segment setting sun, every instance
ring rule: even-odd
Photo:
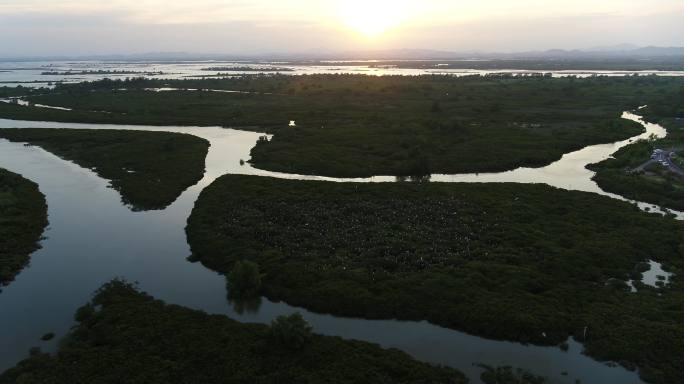
[[[407,19],[409,12],[408,1],[386,0],[351,0],[345,2],[341,7],[340,13],[341,19],[347,27],[358,32],[367,37],[375,37],[390,29],[395,27]]]

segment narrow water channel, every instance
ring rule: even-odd
[[[582,346],[571,340],[568,352],[552,347],[525,346],[517,343],[489,340],[422,322],[356,319],[317,314],[281,303],[274,303],[264,299],[258,307],[244,312],[227,302],[224,278],[198,264],[189,263],[186,258],[190,253],[184,230],[190,212],[200,192],[218,177],[226,173],[338,181],[391,182],[395,177],[378,177],[367,179],[335,179],[274,173],[258,170],[239,161],[248,159],[250,150],[261,134],[216,127],[163,127],[72,124],[0,120],[0,127],[13,128],[29,127],[149,130],[191,133],[211,141],[204,179],[183,193],[174,204],[162,211],[133,212],[121,204],[119,194],[94,173],[63,160],[39,148],[0,140],[0,166],[37,182],[48,200],[50,224],[42,248],[32,255],[31,264],[0,295],[0,372],[27,356],[30,347],[39,346],[46,350],[55,350],[57,341],[43,342],[39,338],[49,331],[63,337],[72,325],[74,311],[87,301],[94,290],[110,279],[119,277],[138,282],[143,290],[166,302],[228,316],[243,322],[267,323],[279,315],[300,311],[317,333],[367,341],[403,350],[420,360],[455,367],[467,373],[475,384],[481,370],[474,364],[507,365],[524,368],[548,377],[555,383],[614,383],[633,384],[642,383],[635,372],[597,362],[581,354]],[[629,144],[629,140],[617,143],[593,146],[566,155],[559,161],[545,168],[519,170],[495,174],[465,175],[435,175],[432,180],[443,182],[500,182],[545,183],[562,188],[604,193],[590,180],[592,173],[584,169],[584,165],[602,160],[622,146]],[[639,137],[665,134],[665,130],[657,125],[645,124],[647,132]],[[625,118],[638,119],[634,114],[626,114]]]

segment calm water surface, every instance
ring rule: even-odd
[[[684,76],[684,71],[659,71],[655,70],[633,71],[605,70],[531,70],[509,69],[492,70],[431,68],[423,69],[399,68],[382,66],[374,68],[375,61],[357,62],[355,66],[344,62],[331,62],[326,65],[296,65],[285,62],[267,62],[259,64],[240,62],[217,61],[153,62],[119,61],[38,61],[36,62],[0,62],[0,85],[38,87],[46,86],[51,82],[65,82],[70,83],[99,80],[104,78],[121,79],[129,77],[144,77],[152,79],[183,79],[222,74],[237,76],[255,72],[233,71],[210,71],[205,69],[215,67],[247,67],[265,70],[276,67],[289,69],[281,74],[291,75],[316,74],[361,74],[377,76],[388,75],[396,75],[411,76],[429,74],[446,74],[454,76],[464,76],[509,73],[519,75],[550,73],[555,77],[573,76],[586,77],[597,75],[614,77],[634,75]],[[99,74],[43,75],[44,71],[61,73],[70,71],[76,73],[87,71],[116,71],[135,72],[138,74]]]
[[[315,179],[345,182],[354,181],[393,182],[395,177],[378,177],[366,179],[340,179],[272,173],[240,165],[240,159],[249,160],[249,152],[261,134],[214,127],[164,127],[70,124],[0,120],[0,127],[17,128],[21,127],[119,129],[182,132],[205,138],[211,142],[203,180],[183,193],[174,204],[162,211],[134,212],[121,204],[119,194],[93,172],[61,159],[39,148],[0,140],[0,166],[37,182],[48,200],[50,225],[45,234],[43,248],[32,255],[31,264],[0,295],[0,372],[27,356],[29,348],[40,345],[44,350],[54,350],[58,341],[41,342],[40,337],[49,331],[63,337],[74,324],[72,318],[75,310],[89,299],[93,291],[112,278],[119,277],[138,282],[142,289],[164,301],[231,317],[243,322],[267,323],[279,315],[300,311],[317,333],[367,341],[403,350],[420,360],[454,367],[466,372],[476,384],[481,370],[473,364],[510,365],[529,369],[558,383],[574,383],[577,378],[584,383],[641,383],[635,373],[597,362],[581,354],[582,346],[571,340],[568,353],[557,348],[528,346],[516,343],[489,340],[422,322],[364,320],[323,315],[264,299],[258,308],[243,313],[226,300],[225,278],[199,265],[187,262],[186,258],[190,253],[184,230],[188,216],[201,190],[224,173],[248,174],[296,179]],[[584,169],[584,165],[602,160],[629,141],[593,146],[567,155],[554,164],[538,169],[522,169],[496,174],[464,175],[435,175],[432,180],[447,182],[500,182],[545,183],[562,188],[588,191],[621,198],[601,191],[590,179],[593,174]],[[646,124],[647,134],[666,135],[662,127]],[[638,119],[635,115],[626,113],[625,118]]]

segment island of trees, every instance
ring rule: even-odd
[[[67,76],[90,75],[120,75],[143,76],[158,76],[166,74],[160,71],[158,72],[143,72],[137,71],[115,70],[69,70],[67,71],[46,71],[41,73],[41,75],[48,76]]]
[[[76,312],[78,324],[62,342],[56,356],[32,350],[32,356],[0,375],[0,384],[89,383],[111,384],[128,383],[320,383],[430,383],[461,384],[467,381],[463,374],[453,369],[433,366],[418,362],[398,350],[386,350],[368,343],[312,334],[305,321],[297,314],[276,319],[271,326],[239,323],[224,316],[211,315],[158,301],[126,282],[115,280],[102,287],[90,302]]]
[[[208,141],[191,135],[174,133],[112,130],[64,129],[0,129],[0,137],[16,142],[24,142],[41,147],[63,158],[74,162],[82,167],[94,170],[98,175],[111,181],[112,187],[120,193],[123,202],[134,210],[153,210],[162,209],[173,203],[182,192],[202,179],[205,168],[205,160],[209,145]]]
[[[0,168],[0,288],[10,283],[15,277],[29,262],[31,253],[40,247],[38,243],[48,222],[47,217],[47,206],[45,197],[39,190],[37,184],[7,170]]]
[[[655,383],[675,382],[684,363],[677,351],[684,350],[680,304],[684,299],[684,288],[677,277],[666,287],[654,288],[641,283],[644,262],[653,259],[678,276],[684,272],[684,223],[660,215],[644,213],[629,204],[593,194],[564,191],[541,185],[408,183],[358,184],[281,180],[261,177],[229,175],[220,178],[202,193],[189,220],[187,231],[194,259],[217,271],[228,274],[240,263],[251,262],[258,266],[260,293],[270,299],[281,300],[316,311],[369,318],[424,320],[486,337],[546,345],[562,345],[570,336],[584,343],[588,355],[600,360],[617,361],[629,368],[638,368],[643,378]],[[631,293],[628,281],[637,288]]]
[[[262,73],[273,72],[293,72],[294,70],[290,68],[280,67],[267,67],[245,66],[221,66],[217,67],[209,67],[201,69],[204,71],[232,72],[258,72]]]

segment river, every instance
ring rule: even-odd
[[[394,182],[395,177],[377,177],[366,179],[339,179],[274,173],[256,169],[239,160],[249,160],[250,149],[263,134],[216,127],[162,127],[59,123],[0,120],[1,128],[73,128],[147,130],[189,133],[210,140],[211,146],[206,161],[206,172],[202,181],[186,190],[167,210],[134,212],[122,204],[119,194],[93,172],[61,159],[37,147],[30,147],[0,139],[0,166],[36,182],[47,198],[50,223],[40,250],[32,254],[31,263],[0,295],[0,372],[27,356],[30,347],[38,346],[54,352],[58,341],[42,342],[39,338],[49,331],[63,337],[74,324],[73,313],[105,282],[116,277],[138,282],[141,288],[158,299],[215,314],[224,314],[242,322],[268,323],[277,316],[299,311],[318,333],[367,341],[403,350],[420,360],[455,367],[466,373],[475,384],[481,371],[475,364],[508,365],[524,368],[548,377],[555,383],[606,383],[641,384],[637,374],[621,367],[604,364],[582,355],[582,345],[571,340],[567,353],[556,347],[541,347],[486,339],[422,322],[356,319],[312,313],[303,309],[263,299],[260,306],[249,311],[241,311],[226,300],[225,278],[197,263],[190,263],[185,259],[190,253],[184,229],[191,210],[200,192],[218,177],[226,173],[337,181]],[[591,180],[592,173],[584,168],[587,164],[601,161],[632,140],[652,135],[664,136],[667,132],[658,125],[644,123],[647,132],[632,139],[610,144],[592,146],[567,154],[560,160],[546,167],[534,169],[526,168],[496,174],[434,175],[431,180],[441,182],[499,182],[544,183],[561,188],[599,193],[615,198],[621,197],[603,192]],[[638,116],[627,112],[623,117],[640,121]]]

